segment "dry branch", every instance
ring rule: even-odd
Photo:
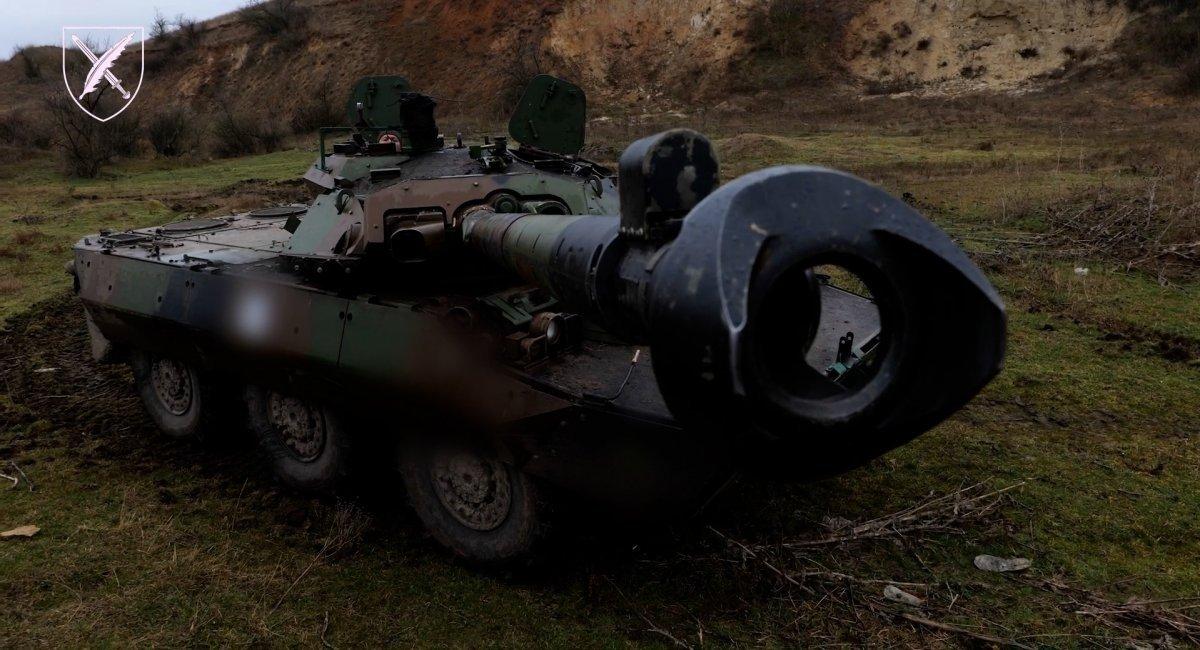
[[[1160,198],[1156,184],[1152,184],[1141,196],[1115,196],[1104,188],[1100,188],[1079,199],[1048,208],[1043,216],[1049,230],[1034,239],[1031,246],[1047,255],[1075,260],[1084,259],[1114,260],[1129,270],[1141,270],[1157,274],[1160,280],[1194,270],[1200,263],[1200,202],[1168,202]]]
[[[932,495],[924,501],[903,510],[858,524],[841,527],[832,535],[817,538],[790,540],[773,546],[777,548],[792,549],[822,546],[861,540],[904,536],[911,533],[932,532],[961,533],[960,525],[967,521],[981,519],[996,511],[1002,502],[1004,494],[1025,484],[1021,482],[998,490],[988,490],[984,481],[937,498]]]
[[[1183,612],[1195,608],[1200,596],[1152,600],[1142,600],[1132,599],[1124,603],[1115,603],[1096,593],[1051,580],[1044,580],[1040,586],[1067,597],[1064,607],[1079,615],[1092,617],[1112,627],[1126,631],[1128,625],[1160,634],[1168,634],[1181,637],[1192,644],[1200,644],[1200,620]]]
[[[1032,647],[1012,640],[976,632],[952,625],[936,621],[908,613],[902,613],[898,615],[905,620],[930,628],[973,638],[978,640],[1003,646],[1022,648],[1032,650]]]
[[[369,523],[367,519],[356,507],[339,503],[327,534],[320,549],[279,598],[267,615],[273,614],[282,604],[291,592],[316,565],[337,555],[358,541]]]

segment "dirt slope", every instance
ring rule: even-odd
[[[657,2],[642,0],[581,0],[569,4],[551,22],[543,49],[588,87],[606,89],[615,98],[630,103],[668,96],[683,97],[712,94],[726,81],[731,65],[748,53],[753,45],[746,35],[754,15],[765,10],[766,0],[737,1],[719,0],[678,0],[674,2]]]
[[[722,94],[793,90],[815,78],[853,88],[873,82],[918,86],[932,92],[1021,89],[1073,66],[1102,59],[1132,18],[1124,3],[1101,0],[860,0],[838,3],[827,0],[533,0],[299,0],[308,15],[305,27],[289,37],[261,35],[245,23],[237,12],[200,23],[196,40],[175,49],[161,39],[147,44],[148,69],[139,102],[142,111],[182,102],[205,114],[224,106],[286,120],[299,106],[324,91],[339,99],[353,79],[366,74],[397,73],[408,75],[416,87],[443,99],[443,111],[489,116],[501,115],[516,89],[535,72],[550,72],[570,76],[586,86],[595,103],[678,105],[724,99]],[[0,64],[0,81],[7,91],[0,112],[60,89],[57,47],[38,48],[44,74],[40,80],[24,80],[19,56]],[[822,74],[794,74],[817,62]]]
[[[211,21],[199,45],[178,55],[179,60],[168,63],[146,84],[152,101],[168,102],[178,96],[198,107],[213,99],[263,107],[284,115],[324,87],[337,89],[337,98],[354,79],[367,74],[406,74],[416,87],[439,96],[471,103],[480,102],[504,86],[520,41],[541,38],[546,17],[558,11],[556,0],[527,0],[517,3],[500,0],[476,0],[469,2],[446,0],[390,2],[381,1],[315,0],[306,3],[310,14],[302,43],[292,46],[282,39],[263,38],[231,15]]]

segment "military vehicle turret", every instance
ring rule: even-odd
[[[504,135],[477,143],[447,142],[434,119],[435,99],[412,91],[400,77],[367,77],[355,85],[347,106],[347,126],[321,129],[319,157],[303,176],[316,197],[309,205],[285,205],[218,218],[189,219],[150,229],[93,234],[77,242],[71,267],[98,361],[130,362],[147,413],[169,436],[190,437],[238,430],[223,414],[242,412],[281,480],[300,489],[330,490],[366,457],[398,468],[411,503],[434,537],[465,558],[499,562],[526,554],[545,527],[544,494],[550,490],[625,511],[660,512],[701,504],[737,472],[804,481],[852,468],[915,437],[957,411],[999,371],[1004,351],[1006,317],[995,290],[946,235],[902,202],[850,174],[795,165],[757,171],[721,185],[714,146],[699,133],[680,129],[645,137],[624,150],[617,173],[579,156],[587,120],[584,91],[561,79],[539,75],[529,86]]]

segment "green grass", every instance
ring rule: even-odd
[[[0,529],[33,522],[44,529],[32,540],[0,541],[0,644],[622,646],[635,643],[926,645],[966,640],[897,621],[879,598],[880,585],[828,591],[827,585],[808,583],[811,592],[789,587],[762,565],[721,542],[705,527],[711,525],[748,544],[819,534],[826,515],[862,521],[915,503],[932,494],[989,479],[995,487],[1024,482],[994,517],[965,525],[962,534],[936,533],[772,557],[785,570],[820,566],[867,579],[928,582],[926,616],[1034,644],[1082,646],[1091,634],[1103,645],[1159,638],[1163,631],[1131,627],[1114,630],[1040,585],[1046,579],[1102,594],[1113,601],[1200,595],[1200,451],[1195,444],[1200,368],[1195,361],[1164,354],[1163,342],[1200,342],[1200,288],[1194,280],[1179,279],[1167,287],[1148,275],[1120,271],[1112,260],[1064,260],[1021,255],[986,265],[1010,309],[1009,357],[1004,371],[973,404],[934,431],[850,474],[800,487],[746,483],[703,522],[598,541],[586,531],[566,531],[540,568],[529,573],[497,575],[470,570],[451,561],[420,534],[414,518],[396,506],[402,497],[385,491],[365,507],[370,519],[361,538],[332,557],[318,556],[339,506],[275,488],[244,447],[213,451],[153,437],[132,398],[120,391],[70,406],[108,414],[63,427],[55,414],[56,373],[29,374],[29,369],[60,364],[54,318],[28,317],[30,306],[61,294],[68,283],[60,271],[72,239],[102,227],[132,227],[178,219],[173,203],[216,201],[244,179],[282,180],[300,174],[313,153],[299,150],[199,165],[133,160],[95,181],[65,181],[57,177],[47,159],[0,171],[0,247],[36,228],[25,259],[0,257],[0,274],[20,284],[7,291],[0,285],[0,313],[34,344],[4,362],[37,385],[6,391],[44,396],[35,404],[0,402],[0,461],[13,458],[37,481],[38,491],[0,489]],[[1039,229],[1035,209],[1101,183],[1135,188],[1146,179],[1101,155],[1109,143],[1098,135],[1065,143],[1055,133],[948,129],[917,136],[886,128],[737,137],[718,140],[728,177],[771,163],[815,163],[848,169],[913,196],[921,209],[953,233],[1015,240]],[[998,576],[977,571],[970,560],[978,553],[1025,556],[1035,565],[1023,576]],[[31,313],[71,314],[67,303],[52,301]],[[35,225],[13,224],[14,216],[34,213],[48,218]],[[128,377],[116,373],[109,378],[118,389],[128,389]],[[1074,273],[1076,264],[1090,269],[1086,277]]]

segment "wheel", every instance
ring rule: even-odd
[[[249,387],[245,393],[251,428],[275,473],[283,483],[300,490],[320,492],[333,490],[346,474],[350,456],[350,447],[347,433],[334,412],[322,404],[290,395],[257,387]]]
[[[505,563],[528,555],[543,532],[543,513],[536,487],[528,475],[476,447],[446,443],[417,447],[407,450],[401,458],[402,474],[412,506],[432,536],[459,556],[469,561],[487,564]]]
[[[193,365],[174,359],[143,352],[137,352],[132,355],[131,364],[138,393],[145,409],[158,428],[168,436],[178,439],[200,438],[214,431],[216,424],[213,415],[217,400],[212,396],[212,392]]]

